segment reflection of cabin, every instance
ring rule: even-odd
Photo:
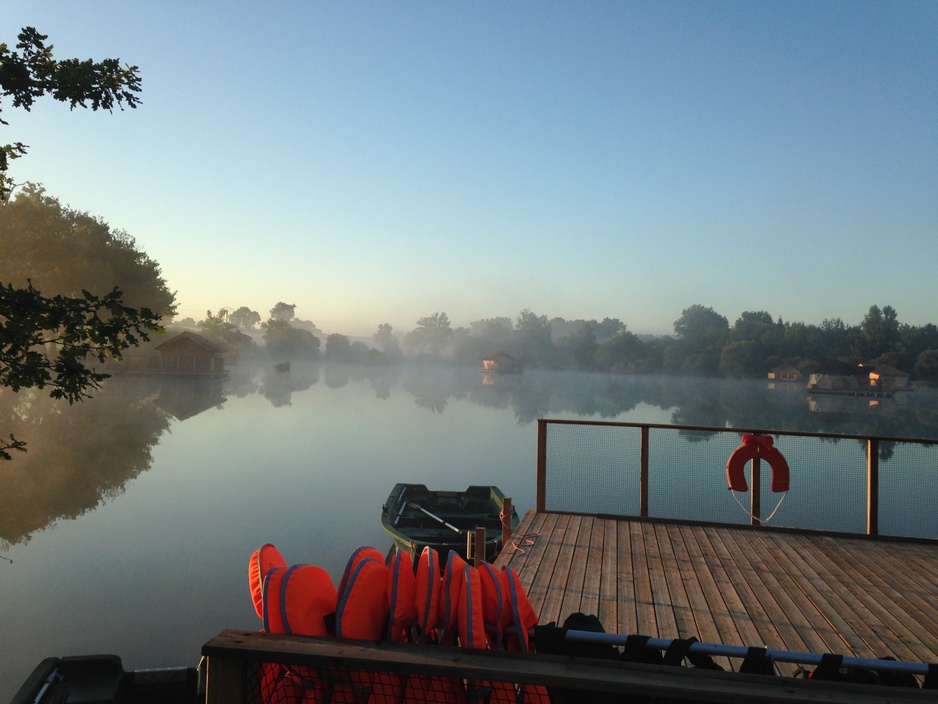
[[[523,364],[502,350],[491,357],[482,360],[482,367],[481,371],[489,373],[522,373],[523,369]]]
[[[184,331],[155,347],[159,354],[159,372],[163,374],[196,375],[221,375],[225,374],[224,357],[229,352],[229,348],[190,331]]]
[[[768,379],[771,381],[795,382],[801,380],[801,373],[799,369],[789,364],[785,364],[778,366],[768,372]]]

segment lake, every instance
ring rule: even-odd
[[[442,489],[460,489],[472,484],[498,484],[521,513],[534,507],[536,419],[541,417],[761,428],[938,439],[938,393],[920,390],[871,405],[868,399],[824,399],[811,405],[802,388],[770,391],[765,383],[532,371],[490,378],[475,371],[445,367],[362,368],[294,363],[289,372],[237,366],[225,382],[189,384],[148,379],[112,379],[89,401],[71,406],[34,392],[0,393],[0,432],[29,442],[28,452],[0,465],[0,585],[0,700],[8,700],[31,669],[44,657],[107,652],[122,656],[126,668],[196,665],[202,643],[226,628],[259,629],[247,585],[247,562],[252,551],[267,541],[275,544],[289,562],[321,565],[337,580],[351,551],[358,545],[391,546],[380,526],[380,509],[395,482],[415,482]],[[932,473],[922,479],[928,503],[934,507],[936,477]]]

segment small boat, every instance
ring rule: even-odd
[[[416,558],[427,545],[440,551],[443,559],[451,549],[467,558],[467,537],[480,527],[486,530],[486,560],[494,559],[502,547],[502,510],[504,495],[496,486],[470,486],[464,491],[433,491],[421,484],[400,483],[395,485],[383,507],[382,524],[385,531],[391,535],[397,548],[409,552]],[[513,530],[520,522],[517,512],[512,506],[510,525]]]
[[[204,682],[199,669],[191,667],[152,669],[125,671],[120,658],[115,655],[91,655],[87,656],[49,657],[39,663],[11,700],[9,704],[63,704],[82,702],[125,704],[194,704],[205,701]]]

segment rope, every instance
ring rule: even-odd
[[[779,509],[782,503],[789,492],[783,492],[783,493],[775,507],[769,516],[764,519],[760,519],[760,523],[764,525],[769,523]],[[736,491],[731,490],[733,497],[736,502],[751,521],[755,517],[748,508],[745,507],[739,499]]]
[[[523,534],[517,538],[519,539],[510,541],[510,547],[513,552],[517,552],[519,554],[525,554],[526,550],[520,546],[522,545],[529,547],[534,545],[535,538],[539,537],[539,533],[534,532]],[[508,545],[502,550],[508,549]],[[518,544],[520,541],[521,545]]]

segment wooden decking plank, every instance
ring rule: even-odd
[[[915,549],[906,554],[905,546],[891,543],[874,544],[872,551],[866,544],[851,550],[832,541],[819,541],[826,555],[848,573],[863,578],[869,589],[877,594],[879,602],[889,600],[901,608],[914,623],[919,623],[931,633],[938,633],[938,615],[934,606],[938,598],[938,571],[934,567],[938,562],[938,556],[933,552],[930,559],[923,558],[920,565],[916,564],[915,557],[921,553]],[[929,575],[928,565],[933,568]],[[883,575],[889,575],[888,581]]]
[[[694,621],[694,635],[701,641],[715,643],[738,643],[738,635],[725,611],[726,607],[712,580],[708,582],[709,570],[693,540],[691,527],[671,524],[667,526],[671,539],[675,559],[684,584],[691,617]],[[731,664],[728,658],[715,658],[716,662],[725,669],[731,669]],[[721,624],[732,632],[732,640],[726,641]]]
[[[870,657],[887,654],[887,648],[894,656],[906,658],[912,655],[869,608],[870,602],[866,590],[854,582],[855,576],[821,557],[817,540],[795,536],[783,541],[776,540],[776,536],[767,535],[761,537],[791,568],[803,576],[797,584],[807,595],[819,604],[819,608],[835,626],[844,638],[849,654]],[[860,638],[864,647],[858,647],[853,638]],[[836,645],[831,645],[831,651],[836,652]],[[804,555],[811,555],[811,560],[805,559]]]
[[[727,567],[717,549],[718,542],[713,529],[701,526],[694,534],[698,547],[705,558],[708,568],[707,572],[714,583],[725,605],[728,617],[734,624],[739,637],[736,641],[728,643],[734,645],[755,645],[765,643],[736,586],[727,571]]]
[[[600,523],[603,531],[603,550],[599,557],[601,562],[600,569],[599,599],[597,610],[597,614],[606,629],[616,632],[618,625],[618,604],[619,594],[618,581],[619,567],[618,534],[616,521],[605,520]]]
[[[741,548],[749,557],[755,572],[767,592],[771,595],[778,609],[772,615],[781,634],[789,630],[794,633],[785,635],[791,650],[803,649],[813,652],[822,652],[827,649],[828,645],[818,631],[818,625],[824,622],[822,614],[815,603],[808,599],[797,583],[797,576],[780,564],[775,553],[767,549],[759,539],[759,531],[739,530],[735,536]]]
[[[630,521],[629,526],[631,541],[631,558],[636,610],[635,632],[644,635],[657,636],[658,630],[655,617],[654,602],[649,567],[647,559],[642,525]]]
[[[585,614],[593,614],[599,617],[599,607],[601,595],[602,573],[604,564],[605,540],[604,521],[597,518],[591,523],[589,542],[587,547],[586,562],[583,584],[583,591],[578,610]]]
[[[661,523],[654,526],[660,553],[663,570],[668,587],[671,608],[676,626],[675,637],[686,638],[693,636],[700,639],[697,624],[690,601],[686,581],[694,576],[693,570],[687,562],[679,562],[676,556],[675,537],[671,532],[667,524]]]
[[[810,541],[819,548],[813,554],[821,554],[830,559],[820,561],[831,575],[827,580],[837,602],[834,607],[864,635],[870,650],[860,654],[872,657],[890,655],[903,659],[916,659],[931,639],[931,651],[935,651],[934,640],[938,625],[933,622],[930,629],[927,622],[933,618],[926,612],[910,608],[908,601],[910,594],[887,583],[867,565],[876,561],[879,570],[901,571],[902,563],[889,554],[884,545],[864,544],[864,560],[848,559],[849,555],[838,557],[837,552],[830,549],[831,543],[819,538]]]
[[[570,515],[563,530],[556,529],[552,532],[551,537],[555,552],[554,567],[549,573],[545,573],[546,583],[546,591],[544,600],[539,613],[541,622],[547,622],[554,621],[559,623],[563,621],[564,616],[561,612],[566,591],[570,566],[573,560],[576,541],[582,519],[579,515]],[[539,576],[539,582],[544,583],[543,579]]]
[[[799,552],[785,549],[782,540],[775,552],[785,566],[800,577],[794,584],[795,588],[800,589],[816,604],[819,611],[837,630],[851,655],[875,657],[891,653],[900,657],[909,656],[909,652],[895,652],[899,642],[890,642],[870,624],[873,618],[869,611],[861,608],[859,601],[853,597],[857,595],[845,587],[842,573],[836,573],[827,565],[826,575],[822,575],[813,561],[806,560]],[[767,536],[755,536],[762,539]]]
[[[575,611],[598,614],[608,632],[635,633],[670,638],[695,635],[703,641],[874,657],[890,654],[899,659],[930,663],[938,658],[938,546],[731,527],[565,514],[526,515],[514,538],[527,533],[531,542],[521,550],[504,551],[495,564],[508,564],[519,573],[542,623],[562,620]]]
[[[517,572],[525,586],[527,595],[536,613],[541,614],[543,603],[546,597],[549,578],[555,564],[557,551],[551,538],[555,531],[563,529],[567,519],[564,514],[537,514],[536,519],[519,527],[525,530],[524,535],[529,536],[529,541],[525,541],[523,546],[507,555],[504,551],[495,562],[496,567],[507,565]]]
[[[698,541],[699,528],[692,526],[674,526],[680,533],[683,540],[683,547],[688,563],[693,571],[699,592],[693,591],[690,586],[692,601],[696,599],[696,610],[706,614],[706,618],[698,616],[699,621],[707,623],[707,628],[698,623],[701,640],[736,645],[742,644],[744,640],[741,636],[734,620],[730,615],[728,607],[723,595],[714,578],[713,570],[715,566],[709,563],[707,556]]]
[[[631,545],[631,527],[629,521],[613,521],[616,527],[617,603],[617,632],[621,634],[637,633],[639,631],[637,618],[636,597],[637,592],[635,586],[633,560]]]
[[[763,646],[794,650],[804,650],[804,644],[790,625],[775,617],[778,609],[771,594],[749,558],[738,554],[739,550],[735,543],[736,535],[724,539],[725,532],[713,531],[710,535],[712,543],[726,571],[730,581],[742,601],[745,611],[738,617],[745,620],[748,616],[758,633],[757,640],[744,643],[750,646]],[[772,604],[770,612],[767,604]],[[731,538],[734,542],[728,543]]]
[[[656,635],[663,638],[673,638],[678,637],[678,630],[673,608],[668,579],[662,559],[662,547],[659,543],[654,524],[649,524],[643,531],[646,555],[652,592],[652,598],[657,630]]]
[[[580,516],[575,536],[569,532],[566,538],[571,554],[566,576],[563,598],[558,611],[557,623],[561,624],[570,614],[583,611],[582,603],[586,593],[586,579],[592,538],[593,518],[589,516]]]

